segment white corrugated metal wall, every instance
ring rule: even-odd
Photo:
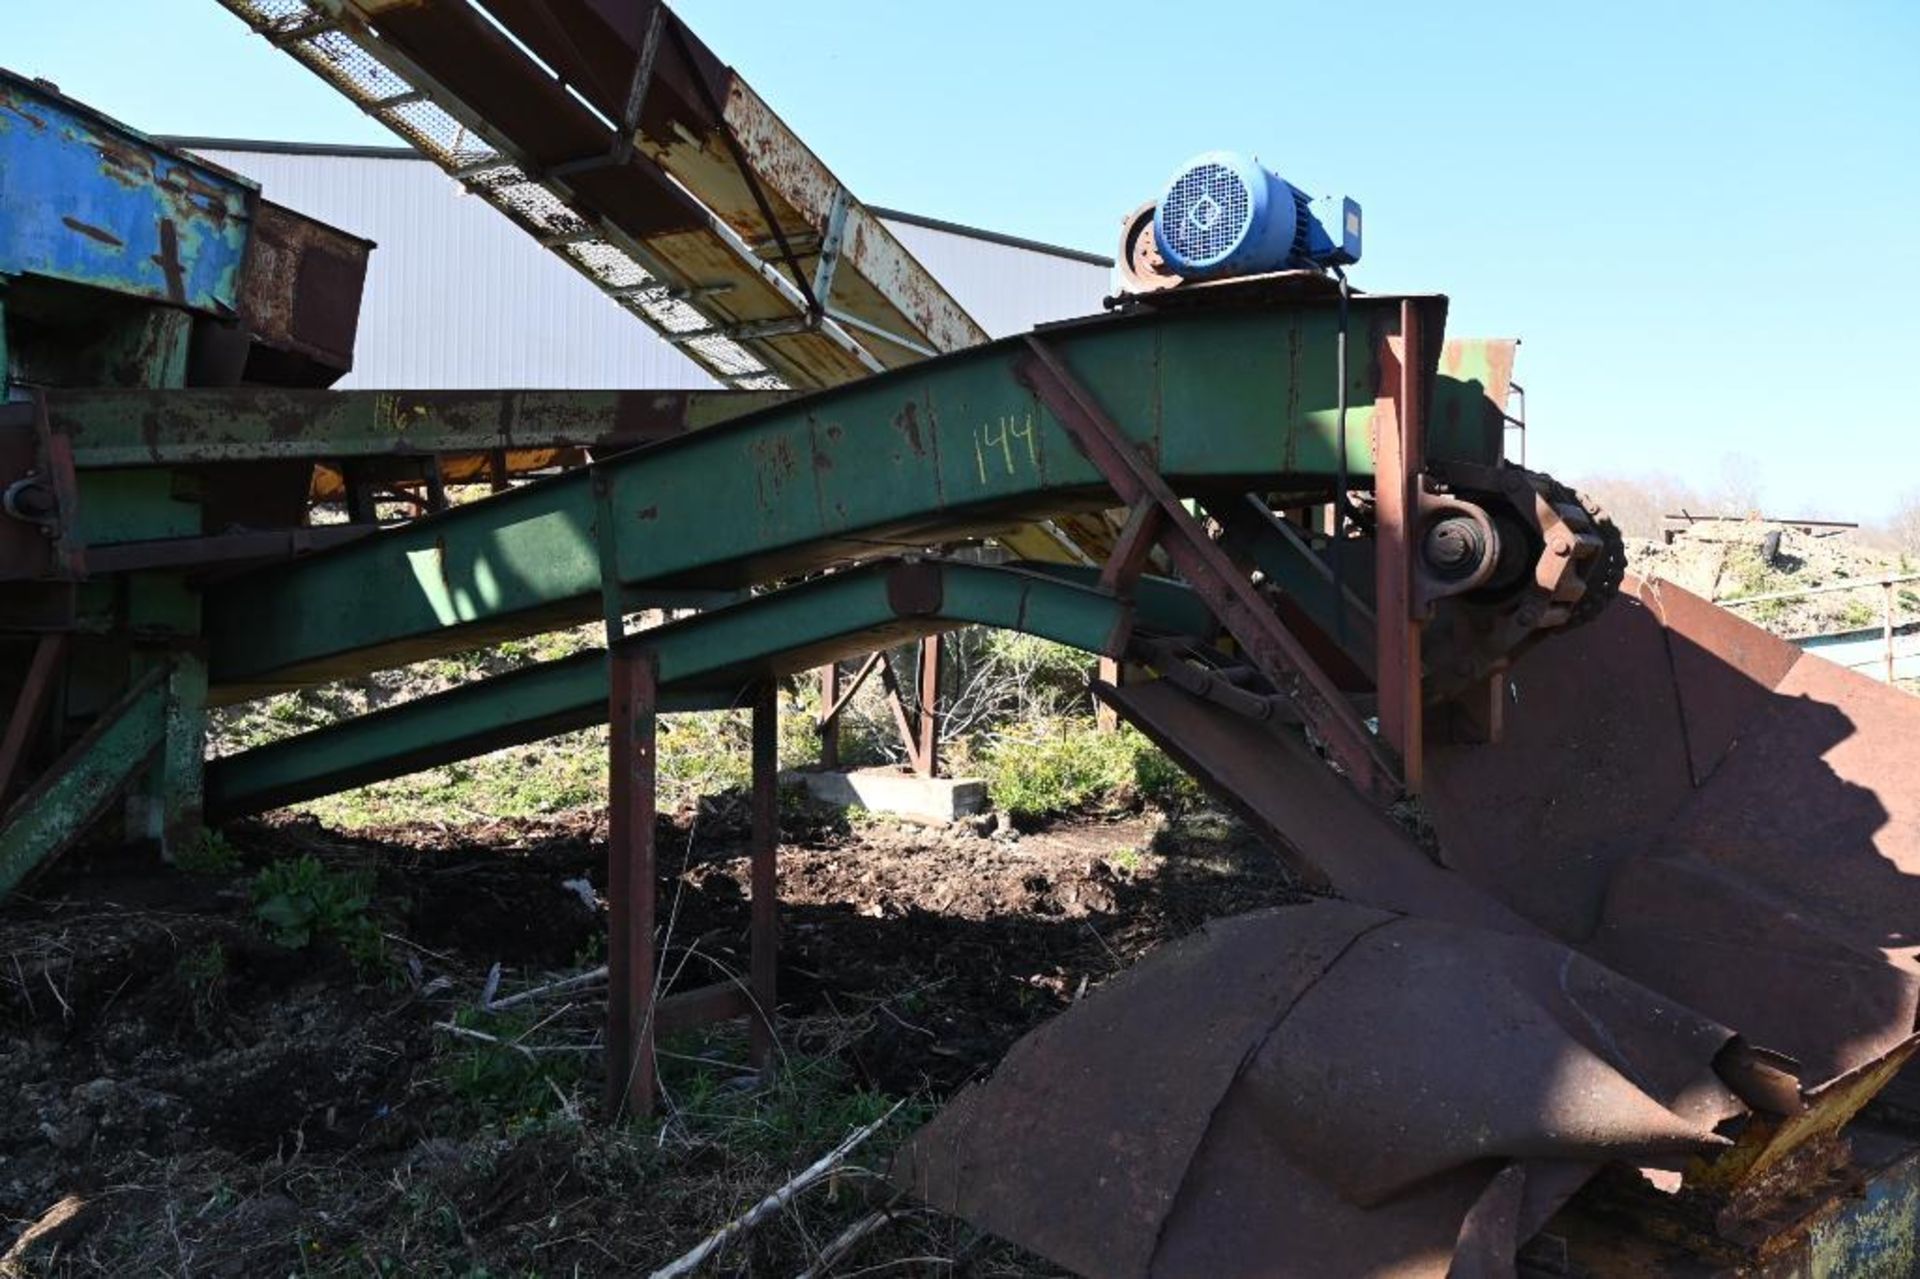
[[[353,372],[336,385],[347,388],[676,388],[714,385],[707,375],[483,202],[467,195],[430,162],[404,157],[201,147],[200,155],[260,183],[266,198],[376,242],[366,287]],[[895,220],[889,227],[993,336],[1004,336],[1044,322],[1097,311],[1108,286],[1108,268],[1080,258]]]
[[[1111,291],[1110,266],[1033,248],[1021,247],[893,219],[883,219],[896,236],[972,315],[990,335],[997,338],[1030,330],[1034,325],[1100,312],[1102,298]]]

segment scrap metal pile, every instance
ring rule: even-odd
[[[1295,187],[1216,157],[1182,173],[1192,244],[1130,220],[1123,255],[1135,287],[1106,314],[994,343],[665,6],[634,0],[223,0],[266,37],[349,94],[710,369],[726,389],[691,394],[325,392],[349,355],[367,244],[269,210],[254,188],[23,80],[0,83],[7,404],[0,411],[0,634],[11,706],[0,761],[0,888],[18,882],[103,820],[177,847],[203,815],[239,815],[599,722],[612,724],[610,1103],[650,1105],[653,1038],[671,1027],[744,1015],[765,1057],[774,1028],[774,680],[966,623],[1009,627],[1075,645],[1112,663],[1094,690],[1236,809],[1325,899],[1218,922],[1125,973],[1028,1039],[908,1144],[894,1177],[909,1192],[1088,1275],[1910,1273],[1920,1185],[1908,1063],[1920,993],[1920,701],[1801,653],[1677,588],[1623,578],[1618,537],[1577,493],[1504,459],[1513,343],[1444,340],[1445,298],[1358,293],[1327,273],[1358,256],[1358,205],[1321,225]],[[665,992],[654,982],[654,735],[659,714],[732,705],[755,709],[754,948],[751,986]],[[206,708],[601,617],[608,649],[513,671],[202,765]],[[1196,189],[1240,174],[1287,224],[1249,266],[1212,279],[1203,254],[1237,197]],[[483,475],[501,492],[445,510],[449,478]],[[942,552],[984,539],[1029,558],[962,564]],[[664,603],[701,612],[640,631],[625,616]],[[312,526],[311,504],[345,497],[349,524]],[[381,521],[381,494],[425,513]]]

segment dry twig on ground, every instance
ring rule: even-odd
[[[741,1217],[729,1222],[679,1258],[653,1272],[649,1279],[672,1279],[692,1273],[731,1241],[744,1235],[765,1219],[785,1209],[792,1200],[809,1187],[824,1179],[844,1162],[850,1152],[883,1126],[904,1103],[898,1102],[883,1115],[852,1133],[832,1150],[760,1201]]]

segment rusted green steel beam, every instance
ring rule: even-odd
[[[169,666],[154,666],[95,721],[94,725],[0,818],[0,898],[10,891],[31,871],[66,848],[126,790],[130,782],[155,758],[168,738]]]
[[[612,574],[622,586],[737,586],[882,552],[974,535],[1060,511],[1098,507],[1111,500],[1096,471],[1013,371],[1021,343],[999,342],[783,404],[710,430],[487,500],[268,572],[249,573],[211,588],[207,608],[213,684],[222,701],[378,668],[594,616],[602,585],[596,521],[608,521]],[[1048,340],[1178,490],[1189,495],[1323,482],[1335,473],[1337,308],[1328,300],[1216,290],[1211,305],[1090,320],[1049,330]],[[1352,476],[1371,474],[1370,430],[1376,399],[1387,389],[1388,339],[1397,327],[1401,298],[1369,295],[1352,301],[1346,461]],[[1430,457],[1492,462],[1480,429],[1450,435],[1441,422],[1429,442]],[[1427,325],[1438,330],[1445,300],[1429,299]]]
[[[834,574],[638,634],[627,641],[656,651],[665,711],[726,708],[756,682],[968,623],[1015,629],[1100,654],[1117,656],[1134,630],[1155,634],[1202,634],[1212,625],[1205,607],[1181,586],[1148,579],[1139,584],[1133,606],[1059,573],[938,561],[891,561]],[[321,795],[605,721],[608,697],[605,653],[597,650],[533,666],[214,761],[206,771],[207,804],[217,816],[228,817]]]
[[[70,440],[80,470],[395,455],[462,453],[566,447],[629,447],[673,438],[791,398],[790,393],[735,391],[326,391],[265,388],[150,391],[123,389],[53,390],[46,394],[50,426]]]

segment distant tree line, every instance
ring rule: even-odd
[[[1664,515],[1675,514],[1752,516],[1763,514],[1807,518],[1851,518],[1847,512],[1764,509],[1758,465],[1747,455],[1732,454],[1723,459],[1718,483],[1702,486],[1665,472],[1604,472],[1579,476],[1575,486],[1599,503],[1623,533],[1631,537],[1658,538]],[[1863,522],[1863,540],[1906,554],[1920,555],[1920,486],[1906,492],[1887,519]]]
[[[1749,516],[1762,513],[1762,493],[1759,468],[1754,459],[1742,454],[1729,454],[1723,459],[1718,483],[1703,487],[1666,472],[1607,472],[1583,476],[1577,482],[1578,489],[1598,502],[1625,535],[1655,539],[1661,532],[1663,516],[1674,514]],[[1797,511],[1788,514],[1806,515]]]
[[[1893,514],[1884,525],[1884,535],[1893,548],[1904,554],[1920,555],[1920,487],[1907,492],[1897,505]]]

